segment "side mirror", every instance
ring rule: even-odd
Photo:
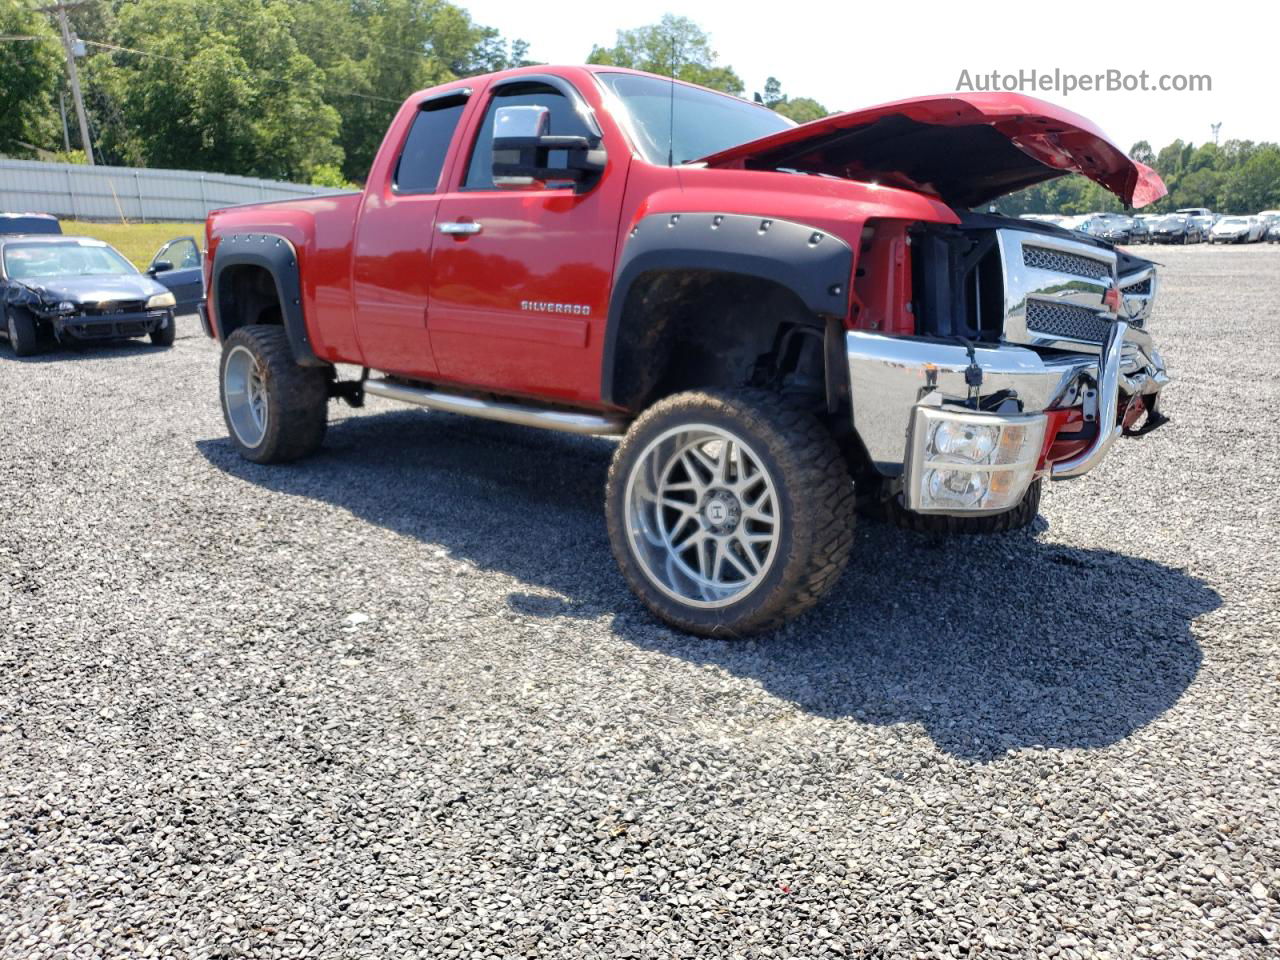
[[[549,136],[549,107],[534,105],[501,107],[496,111],[492,147],[492,173],[495,186],[503,188],[526,188],[538,183],[569,181],[580,187],[605,169],[606,153],[600,143],[582,136]]]
[[[173,271],[174,267],[173,262],[166,260],[160,260],[152,263],[146,272],[151,275],[161,272]]]

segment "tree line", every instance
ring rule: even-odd
[[[364,179],[391,117],[408,93],[456,78],[530,64],[527,44],[474,21],[464,8],[444,0],[95,0],[68,10],[73,33],[85,45],[78,62],[95,158],[103,164],[200,170],[337,185]],[[0,154],[75,160],[83,155],[66,82],[63,48],[52,20],[33,0],[0,0]],[[652,70],[743,96],[744,85],[732,68],[719,63],[706,33],[688,18],[667,16],[661,23],[618,32],[614,45],[593,47],[589,61]],[[787,97],[772,77],[757,100],[802,122],[827,112],[812,99]]]
[[[95,157],[101,162],[129,166],[192,169],[335,185],[363,181],[393,113],[410,92],[461,77],[529,64],[527,43],[475,22],[464,8],[446,0],[96,0],[68,9],[73,32],[85,45],[79,64]],[[63,112],[71,113],[62,44],[52,21],[32,0],[0,0],[0,154],[72,158],[81,146],[74,121],[64,142]],[[1156,153],[1146,141],[1133,145],[1131,156],[1158,169],[1171,191],[1153,210],[1200,206],[1231,213],[1280,207],[1280,145],[1237,140],[1197,146],[1178,140]],[[613,44],[593,46],[586,62],[648,70],[741,96],[749,95],[738,72],[720,61],[706,32],[690,18],[666,15],[659,23],[618,31]],[[1005,197],[997,206],[1008,213],[1081,213],[1120,209],[1119,200],[1091,181],[1073,175]],[[776,77],[750,97],[800,123],[819,118],[830,112],[813,98],[788,96]]]
[[[1155,153],[1147,140],[1133,144],[1129,156],[1156,169],[1170,192],[1143,212],[1164,212],[1182,208],[1205,207],[1217,212],[1245,214],[1280,208],[1280,144],[1232,139],[1220,144],[1207,142],[1198,146],[1179,139]],[[997,202],[999,211],[1010,214],[1035,213],[1079,214],[1122,210],[1121,202],[1102,187],[1079,175],[1058,179],[1015,193]]]
[[[85,45],[78,62],[95,159],[109,164],[190,169],[337,185],[364,179],[394,111],[410,92],[453,79],[529,64],[527,44],[474,21],[464,8],[444,0],[97,0],[68,9],[73,34]],[[63,120],[71,113],[62,44],[51,18],[30,0],[0,0],[0,154],[73,159],[84,154],[76,123]],[[689,19],[669,16],[662,23],[618,33],[614,46],[593,48],[590,60],[667,73],[740,95],[744,85],[731,68],[718,64],[706,34]],[[763,95],[770,106],[787,114],[826,113],[811,101],[789,99],[774,79]]]

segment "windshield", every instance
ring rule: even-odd
[[[1249,222],[1241,218],[1229,218],[1222,220],[1220,225],[1227,226],[1245,226]]]
[[[68,276],[130,275],[138,273],[135,267],[113,249],[105,245],[84,245],[76,243],[11,243],[4,246],[4,265],[6,274],[12,279],[27,280]]]
[[[620,100],[629,116],[637,147],[651,163],[666,165],[670,157],[677,164],[687,163],[740,144],[755,140],[794,126],[792,122],[774,111],[738,98],[649,76],[599,72],[600,82]]]

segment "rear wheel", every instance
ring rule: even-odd
[[[11,308],[6,311],[6,329],[11,348],[16,356],[21,357],[31,356],[39,351],[38,331],[33,317],[27,312],[19,308]]]
[[[292,354],[285,329],[278,326],[254,325],[238,328],[224,341],[220,371],[220,390],[224,416],[233,442],[242,456],[255,463],[279,463],[298,459],[313,453],[323,442],[327,421],[327,377],[324,369],[298,366]]]
[[[680,629],[703,635],[735,636],[775,627],[816,603],[838,580],[851,550],[854,515],[852,483],[837,444],[816,418],[766,391],[690,392],[667,397],[635,421],[614,456],[606,493],[606,516],[613,552],[631,589],[658,617]]]

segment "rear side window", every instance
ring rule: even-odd
[[[466,99],[460,97],[428,102],[415,116],[396,168],[394,183],[397,190],[403,193],[430,193],[437,189],[452,138],[466,104]]]

